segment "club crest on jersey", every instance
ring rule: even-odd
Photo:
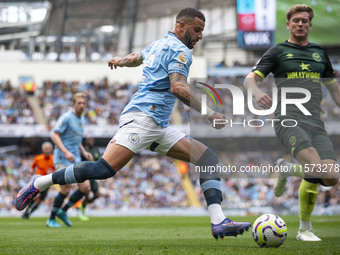
[[[187,58],[184,52],[182,53],[178,56],[179,61],[185,64],[187,62]]]
[[[293,147],[296,143],[296,137],[295,136],[291,136],[289,139],[289,142]]]
[[[320,62],[321,60],[321,56],[317,53],[316,52],[312,54],[312,56],[315,61]]]
[[[133,133],[132,132],[129,136],[129,138],[128,138],[131,143],[136,144],[138,143],[140,139],[138,135],[139,134]]]
[[[151,108],[154,112],[156,110],[156,106],[154,105],[153,104]]]

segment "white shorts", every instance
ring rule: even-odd
[[[119,128],[116,134],[112,139],[111,142],[115,141],[118,144],[123,146],[127,148],[135,153],[137,153],[145,149],[156,152],[162,155],[166,155],[173,145],[177,143],[181,139],[185,136],[185,134],[168,126],[167,128],[163,128],[157,125],[153,118],[143,112],[139,111],[133,111],[124,114],[120,116],[119,123]]]

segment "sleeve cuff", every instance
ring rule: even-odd
[[[257,70],[253,71],[253,72],[258,75],[263,79],[265,79],[265,75],[258,70]]]
[[[327,81],[322,81],[323,84],[327,85],[335,83],[337,81],[334,77],[334,79],[331,79]]]

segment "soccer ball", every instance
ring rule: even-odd
[[[252,232],[253,238],[256,243],[261,247],[278,247],[283,244],[286,239],[287,235],[287,226],[283,219],[276,215],[272,214],[265,214],[256,219],[253,225]]]

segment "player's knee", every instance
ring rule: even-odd
[[[61,185],[60,188],[60,193],[61,193],[66,196],[68,196],[69,192],[70,194],[71,186],[69,185]]]
[[[337,184],[339,179],[339,173],[337,172],[331,172],[326,176],[324,177],[326,178],[322,178],[322,185],[325,186],[333,186]]]
[[[327,186],[327,187],[331,186],[335,186],[338,182],[339,179],[337,178],[328,178],[326,179],[322,179],[323,185],[323,186]]]
[[[89,194],[90,190],[90,185],[81,185],[80,187],[79,185],[79,189],[83,194],[84,192],[84,196],[85,195]]]
[[[198,160],[195,164],[196,169],[198,168],[197,172],[201,173],[200,174],[200,182],[201,184],[209,180],[219,180],[219,176],[218,161],[217,155],[209,148],[206,149],[206,150]]]
[[[94,162],[88,162],[86,161],[78,163],[74,166],[74,176],[77,182],[84,182],[85,180],[96,179],[94,180],[106,179],[111,177],[115,175],[116,172],[114,170],[102,157],[98,161]]]
[[[218,163],[218,159],[216,153],[209,148],[208,147],[205,151],[197,161],[195,164],[197,166],[207,166],[216,165]]]
[[[94,199],[100,198],[99,197],[99,192],[94,192],[93,195]]]

